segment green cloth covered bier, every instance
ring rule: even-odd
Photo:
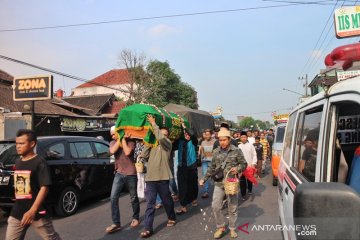
[[[133,138],[143,139],[143,141],[146,145],[155,146],[158,144],[153,132],[152,126],[147,120],[147,114],[153,115],[156,120],[156,124],[160,127],[166,127],[169,131],[169,138],[172,142],[176,140],[183,136],[182,125],[183,122],[188,129],[189,125],[187,120],[174,113],[165,110],[154,105],[146,104],[135,104],[124,108],[120,111],[115,127],[116,131],[119,136],[120,143],[125,134],[126,133],[130,134],[132,139]]]

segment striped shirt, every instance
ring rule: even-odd
[[[263,155],[266,157],[268,154],[269,148],[269,144],[267,140],[265,139],[260,139],[260,142],[263,146]]]

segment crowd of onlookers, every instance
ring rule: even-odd
[[[144,197],[147,204],[144,219],[144,229],[140,235],[143,239],[152,236],[154,232],[153,225],[156,209],[164,207],[168,219],[165,226],[172,227],[176,226],[177,215],[187,214],[189,207],[198,207],[198,200],[199,184],[201,188],[201,198],[208,198],[210,189],[209,180],[215,182],[212,197],[212,207],[217,228],[214,234],[214,238],[221,238],[229,231],[232,238],[237,237],[235,226],[239,196],[239,192],[242,200],[246,200],[247,194],[251,195],[254,181],[262,177],[265,167],[264,163],[271,155],[271,148],[274,137],[272,130],[266,131],[236,131],[230,132],[228,124],[224,123],[217,129],[205,129],[200,139],[195,137],[194,133],[183,124],[184,136],[175,142],[171,142],[169,138],[169,129],[158,127],[153,116],[149,115],[147,119],[151,125],[153,133],[157,141],[156,145],[147,145],[127,134],[120,139],[119,135],[113,126],[110,131],[112,139],[109,150],[110,154],[115,157],[115,170],[110,199],[112,224],[104,230],[108,233],[113,233],[122,229],[119,204],[119,197],[124,188],[128,188],[133,214],[130,226],[134,228],[140,225],[140,207],[139,196]],[[36,136],[33,131],[23,130],[18,132],[16,143],[18,152],[21,157],[16,163],[18,173],[28,177],[32,192],[26,196],[19,193],[14,207],[9,219],[6,239],[22,239],[31,224],[44,239],[61,239],[55,231],[50,218],[44,210],[44,200],[51,184],[48,173],[47,163],[33,151],[36,145]],[[228,176],[239,181],[239,187],[234,192],[230,193],[225,190],[225,181]],[[225,202],[228,208],[228,225],[222,211]],[[198,180],[198,165],[201,161],[202,178]],[[174,202],[179,202],[179,206],[176,210]],[[137,164],[145,167],[139,168]]]
[[[210,189],[208,180],[212,179],[215,186],[213,194],[212,206],[217,224],[217,229],[214,234],[214,238],[221,238],[229,228],[231,237],[237,237],[234,224],[237,216],[237,208],[238,194],[232,195],[225,194],[223,182],[225,174],[230,174],[239,178],[240,186],[239,192],[242,200],[246,200],[247,194],[252,195],[253,178],[241,173],[253,169],[252,173],[256,179],[261,178],[265,170],[265,161],[271,156],[271,147],[274,135],[272,130],[266,131],[252,130],[242,131],[230,131],[228,124],[222,123],[218,129],[205,129],[200,138],[196,138],[192,130],[183,125],[184,137],[172,143],[169,139],[169,129],[158,127],[153,116],[148,116],[148,120],[151,125],[158,144],[154,146],[149,146],[133,139],[128,135],[124,136],[120,142],[114,128],[111,136],[115,139],[111,143],[110,152],[115,155],[115,167],[116,171],[111,196],[112,223],[105,231],[109,233],[121,230],[120,215],[118,203],[119,194],[124,186],[128,186],[134,214],[130,227],[135,227],[139,225],[139,204],[138,195],[144,196],[147,203],[144,219],[144,229],[141,233],[141,237],[146,238],[153,234],[153,223],[156,209],[163,207],[168,217],[167,226],[172,227],[176,225],[176,215],[187,214],[189,206],[194,207],[198,205],[199,184],[201,188],[201,198],[208,198]],[[229,214],[229,225],[227,229],[221,210],[225,202],[228,206]],[[136,173],[135,162],[145,163],[146,173]],[[198,180],[198,167],[201,161],[202,179]],[[180,206],[175,210],[174,203],[178,201]],[[218,172],[222,172],[219,179],[214,177]],[[136,185],[146,186],[139,190]]]

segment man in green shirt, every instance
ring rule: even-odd
[[[146,146],[140,155],[140,158],[148,159],[147,164],[147,171],[145,179],[146,183],[146,193],[145,193],[147,204],[147,208],[145,212],[145,220],[144,218],[145,230],[141,234],[141,238],[149,238],[153,233],[153,224],[155,212],[156,196],[159,194],[168,218],[167,226],[172,228],[176,223],[176,217],[174,209],[174,204],[169,187],[169,182],[172,177],[169,161],[172,148],[172,144],[168,137],[169,131],[165,128],[160,129],[158,125],[157,125],[153,116],[149,115],[147,119],[152,126],[154,134],[157,140],[158,144],[157,146],[153,147]]]
[[[216,170],[222,168],[225,176],[229,171],[233,177],[236,174],[241,174],[242,171],[246,169],[247,163],[241,150],[231,144],[231,138],[230,131],[223,129],[218,134],[220,147],[214,150],[211,164],[204,178],[198,182],[202,187],[206,181],[211,177]],[[222,211],[222,205],[225,194],[223,179],[217,179],[215,182],[215,186],[213,194],[212,207],[214,213],[217,229],[214,234],[215,239],[221,238],[228,232],[225,221],[225,217]],[[230,234],[232,238],[237,238],[236,228],[235,224],[237,219],[237,212],[238,198],[237,194],[233,195],[227,195],[228,210],[229,220],[229,224]]]

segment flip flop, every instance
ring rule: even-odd
[[[131,228],[133,228],[137,227],[140,223],[140,221],[136,219],[133,219],[130,225]]]
[[[197,202],[192,202],[191,204],[193,207],[197,207],[198,206],[198,202],[196,201]]]
[[[176,225],[176,221],[174,220],[168,220],[167,225],[167,227],[172,227]]]
[[[107,227],[105,231],[108,233],[113,233],[118,231],[121,230],[121,226],[114,224],[110,225],[112,226]]]
[[[187,209],[185,212],[183,209],[179,209],[175,211],[177,215],[181,215],[187,213]]]
[[[146,231],[141,232],[140,236],[142,237],[140,238],[148,238],[152,236],[153,232],[149,230],[144,230]]]

